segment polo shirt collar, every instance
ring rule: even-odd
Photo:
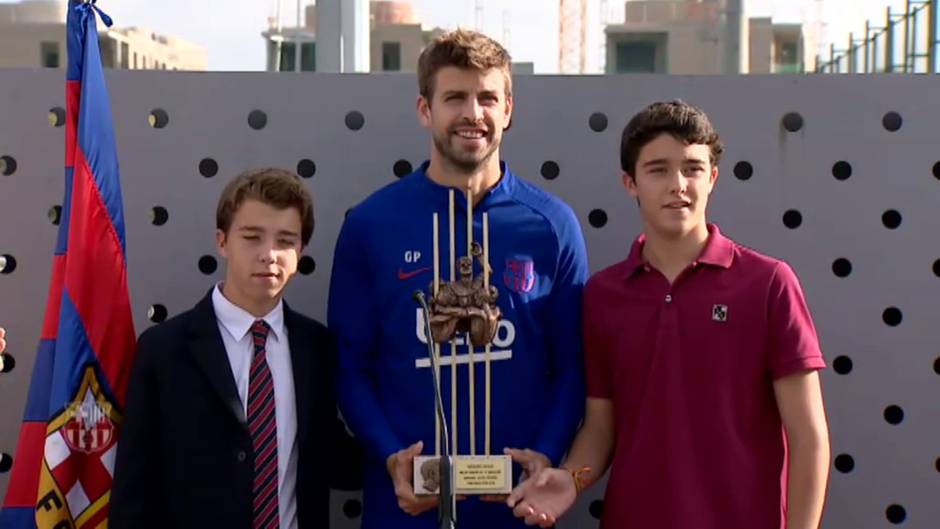
[[[729,239],[722,235],[717,225],[709,223],[707,227],[709,236],[705,246],[696,261],[700,263],[728,269],[732,264],[734,252],[734,243]],[[629,254],[625,262],[625,277],[629,278],[636,274],[638,270],[646,268],[647,264],[643,257],[642,251],[646,240],[645,234],[640,234],[633,243]]]

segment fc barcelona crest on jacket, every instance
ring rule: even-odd
[[[534,262],[529,259],[507,259],[504,272],[504,283],[507,288],[518,293],[528,293],[533,289],[535,282]]]

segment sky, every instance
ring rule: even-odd
[[[98,0],[98,6],[113,17],[117,26],[142,26],[160,33],[181,37],[208,48],[209,70],[263,70],[265,66],[264,43],[261,33],[268,27],[268,20],[275,16],[277,0]],[[484,0],[484,32],[504,42],[515,60],[534,63],[536,73],[557,73],[557,56],[558,0]],[[822,19],[825,44],[832,39],[842,48],[850,31],[863,32],[865,19],[870,19],[877,25],[883,25],[886,6],[891,5],[894,10],[903,10],[904,0],[745,0],[748,16],[771,16],[782,22]],[[410,0],[425,27],[446,27],[475,27],[475,0]],[[297,0],[282,0],[282,21],[285,26],[295,26]],[[616,22],[623,18],[623,1],[607,0],[608,10]],[[602,0],[589,0],[592,10],[600,14]],[[313,0],[299,0],[304,6]],[[1,4],[20,0],[0,0]]]

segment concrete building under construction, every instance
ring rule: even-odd
[[[728,74],[763,73],[794,73],[812,71],[815,67],[816,36],[802,24],[778,24],[768,17],[748,18],[744,0],[637,0],[624,2],[624,23],[606,25],[606,73]]]
[[[17,3],[0,3],[0,67],[47,68],[63,68],[67,65],[66,48],[66,18],[68,2],[51,0],[25,0]],[[103,67],[116,69],[185,70],[195,71],[207,69],[207,52],[204,47],[175,36],[165,35],[141,27],[109,28],[99,27],[99,43]]]
[[[262,33],[267,45],[267,71],[370,72],[415,71],[419,54],[430,38],[438,34],[440,30],[425,30],[412,4],[405,1],[320,0],[315,4],[305,6],[303,26],[297,27],[277,27],[273,20],[268,30]],[[368,7],[365,27],[369,31],[363,31],[360,17],[366,3]],[[302,57],[297,58],[295,51],[299,43]]]

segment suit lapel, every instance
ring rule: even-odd
[[[193,310],[193,318],[187,337],[188,346],[196,363],[204,373],[214,391],[222,400],[225,406],[238,422],[247,428],[247,419],[235,383],[234,377],[219,329],[212,303],[212,289],[208,294],[199,302]]]
[[[315,346],[315,338],[312,334],[308,325],[304,325],[299,315],[291,310],[285,302],[284,307],[285,325],[287,329],[294,384],[295,401],[297,415],[298,439],[305,439],[312,414],[313,399],[310,390],[312,373],[315,368],[314,350]]]

